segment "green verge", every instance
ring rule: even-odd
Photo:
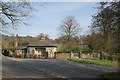
[[[111,73],[103,74],[102,73],[101,78],[120,78],[120,72],[113,72]]]
[[[88,59],[82,58],[78,59],[74,58],[70,58],[67,60],[72,61],[82,63],[93,64],[97,65],[106,66],[117,67],[117,69],[119,64],[120,66],[120,63],[116,62],[109,61],[105,60],[93,59]]]

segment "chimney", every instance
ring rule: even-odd
[[[44,34],[41,34],[41,40],[45,40]]]
[[[17,39],[15,39],[14,43],[14,47],[17,47],[18,45]]]

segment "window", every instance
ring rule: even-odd
[[[30,54],[34,54],[34,49],[28,49],[30,50]]]

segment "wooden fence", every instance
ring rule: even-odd
[[[57,53],[56,56],[57,59],[66,59],[70,58],[70,54],[68,53]]]
[[[57,53],[56,56],[57,59],[62,59],[75,58],[94,58],[102,60],[103,59],[117,62],[120,61],[120,56],[116,55],[111,55],[107,53],[103,53],[102,51],[98,51],[92,50],[94,51],[90,51],[84,52],[86,51],[82,51],[79,53],[71,53],[73,52],[69,53]]]

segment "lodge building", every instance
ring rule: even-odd
[[[49,42],[45,40],[44,34],[41,35],[41,40],[40,40],[36,42],[31,43],[25,47],[19,46],[17,45],[18,43],[16,38],[14,43],[15,47],[15,56],[19,56],[22,55],[22,56],[30,58],[31,57],[36,56],[40,58],[55,58],[55,54],[57,51],[57,46],[56,46]]]

